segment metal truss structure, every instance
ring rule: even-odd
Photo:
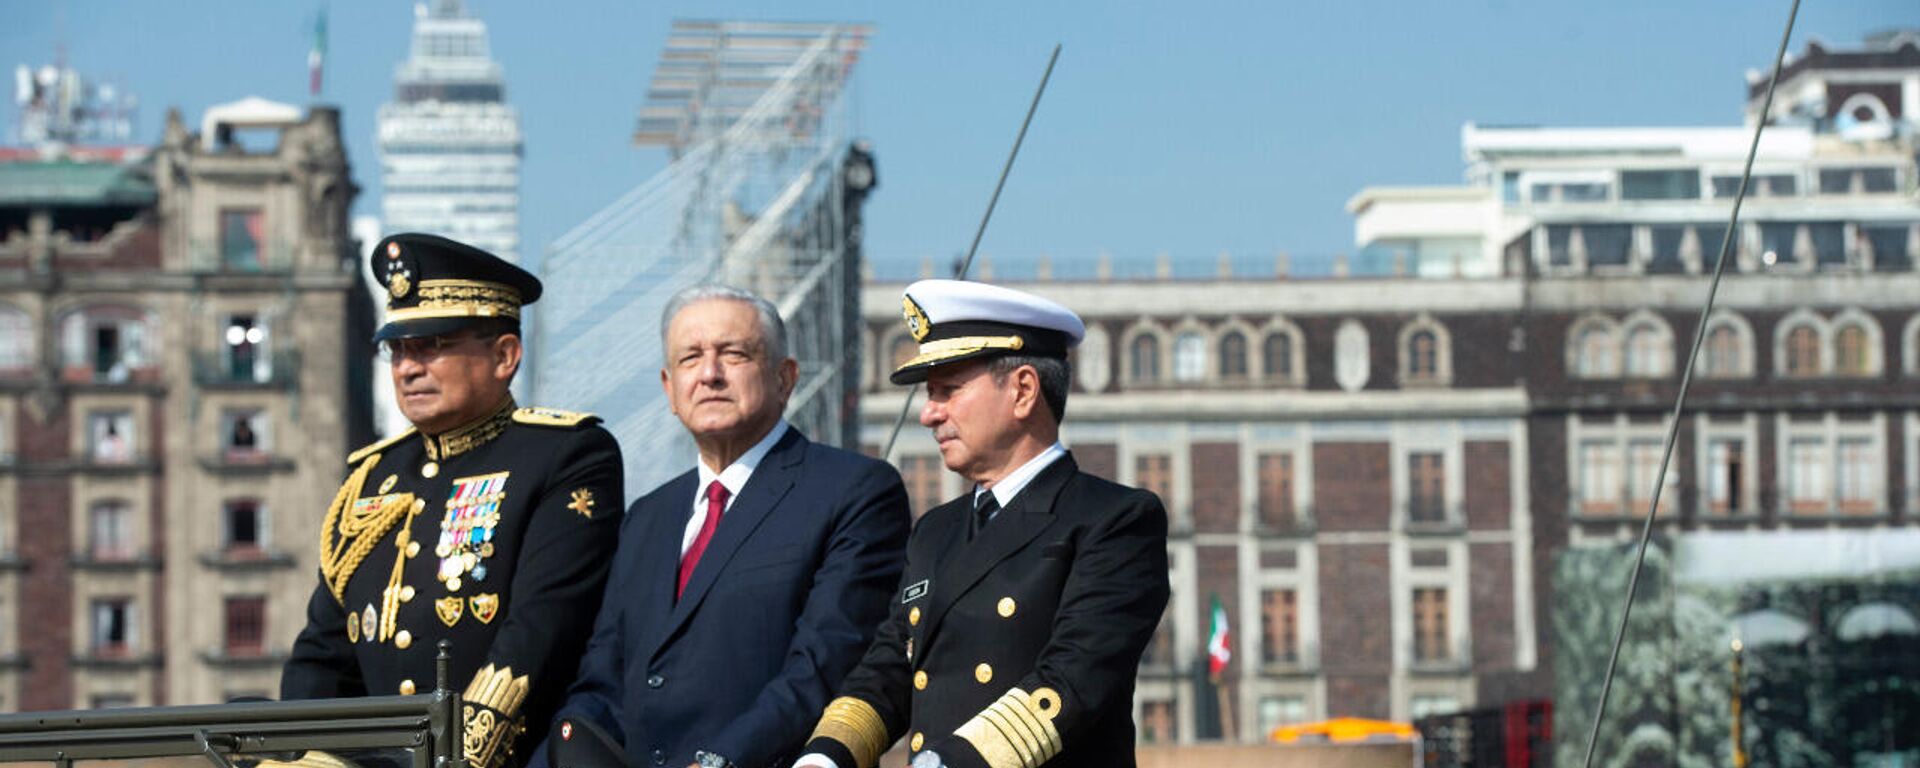
[[[848,141],[847,83],[871,29],[863,25],[744,22],[676,21],[655,74],[634,135],[637,144],[666,146],[674,159],[668,167],[568,232],[551,246],[541,267],[546,296],[534,306],[533,400],[541,404],[598,413],[624,446],[628,487],[636,495],[686,469],[692,458],[691,442],[667,407],[657,373],[662,367],[660,313],[672,294],[694,283],[719,282],[750,289],[776,303],[787,325],[790,354],[799,361],[800,377],[786,416],[813,440],[842,446],[856,440],[860,205],[874,180],[871,154]]]

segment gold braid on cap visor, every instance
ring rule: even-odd
[[[919,354],[900,365],[896,371],[921,365],[961,357],[990,349],[1021,350],[1025,345],[1025,338],[1018,336],[974,336],[944,339],[923,343],[919,347]]]
[[[417,290],[419,301],[415,306],[389,310],[388,317],[389,322],[398,322],[425,319],[481,317],[505,317],[519,320],[521,303],[519,292],[504,284],[469,280],[427,280],[422,282]]]

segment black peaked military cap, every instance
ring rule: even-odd
[[[398,233],[382,239],[370,257],[374,276],[387,289],[387,321],[375,334],[374,341],[440,335],[459,331],[489,319],[504,319],[518,325],[522,306],[538,300],[543,284],[529,272],[484,250],[439,236],[419,233]]]

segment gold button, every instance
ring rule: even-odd
[[[400,630],[394,639],[395,647],[402,649],[409,648],[412,642],[412,637],[409,631],[405,630]]]
[[[911,750],[917,752],[921,749],[924,743],[924,734],[921,732],[915,732],[912,737],[909,745]]]
[[[1012,597],[1004,597],[997,603],[997,609],[1000,616],[1004,618],[1010,618],[1015,614],[1016,608],[1016,603]]]
[[[916,690],[925,690],[928,683],[928,677],[926,672],[923,670],[915,673],[913,682]]]
[[[916,606],[911,609],[909,613],[909,624],[916,626],[919,622],[921,613],[920,608]]]
[[[975,676],[977,681],[982,684],[986,684],[990,682],[993,675],[993,671],[990,665],[985,663],[980,663],[975,670]]]
[[[410,541],[407,546],[405,552],[406,557],[411,558],[416,557],[420,551],[421,547],[420,543],[417,541]]]
[[[403,586],[400,592],[400,600],[403,602],[409,602],[415,597],[415,587],[409,586]]]
[[[402,695],[412,695],[416,693],[416,685],[412,679],[402,680],[399,686],[399,693]]]
[[[427,462],[421,469],[422,477],[430,479],[436,477],[439,472],[439,465],[435,462]]]

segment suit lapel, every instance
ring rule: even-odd
[[[1059,458],[1042,471],[1018,495],[1010,506],[1002,510],[973,542],[965,542],[964,534],[957,534],[949,544],[933,583],[934,600],[929,607],[929,624],[926,631],[926,647],[931,647],[942,620],[955,602],[1001,562],[1024,547],[1054,520],[1053,507],[1060,490],[1078,469],[1070,454]],[[963,516],[960,530],[969,525]]]
[[[793,486],[801,459],[805,453],[807,439],[790,425],[787,431],[754,471],[738,497],[722,515],[720,522],[666,623],[662,639],[671,638],[688,619],[735,553]],[[669,587],[677,578],[678,558],[675,558],[676,570]]]
[[[620,586],[633,590],[640,609],[636,615],[641,617],[643,631],[649,634],[647,648],[657,647],[665,619],[674,609],[674,596],[681,545],[687,523],[691,517],[698,476],[697,471],[690,471],[669,482],[660,497],[663,505],[640,511],[655,518],[643,531],[648,535],[642,546],[643,556],[636,583]]]

